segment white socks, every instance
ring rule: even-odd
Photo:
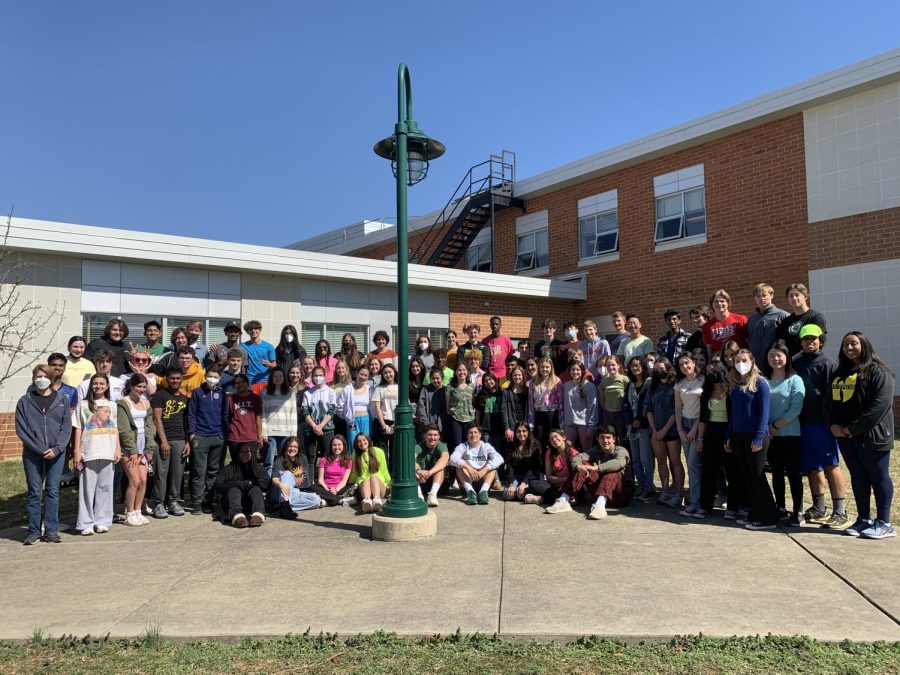
[[[432,482],[431,488],[430,489],[430,493],[433,494],[437,494],[441,486],[440,484],[436,482]]]
[[[607,497],[600,495],[602,496],[598,496],[595,503],[600,506],[604,506],[604,508],[607,501]]]
[[[467,481],[463,483],[463,487],[466,492],[471,491],[473,491],[473,486],[471,482]]]

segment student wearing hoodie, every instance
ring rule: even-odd
[[[190,397],[193,390],[201,387],[205,379],[205,372],[196,359],[194,351],[190,346],[178,347],[177,354],[177,365],[182,375],[179,390],[185,397]],[[159,379],[159,387],[166,388],[167,377],[165,376]]]
[[[325,369],[319,365],[313,368],[312,376],[313,386],[304,392],[301,414],[306,422],[306,436],[304,440],[307,461],[311,467],[317,466],[317,459],[326,456],[335,432],[333,420],[336,415],[337,397],[333,389],[327,386]]]
[[[775,343],[778,338],[778,329],[781,322],[788,316],[788,312],[779,308],[773,303],[774,291],[770,285],[763,283],[757,285],[754,290],[754,297],[757,307],[755,311],[748,319],[747,329],[749,340],[749,347],[755,359],[758,364],[766,364],[769,350]]]
[[[60,544],[58,511],[59,503],[59,483],[65,463],[65,450],[72,432],[72,420],[68,401],[51,388],[52,370],[49,365],[39,364],[32,369],[32,384],[34,389],[20,398],[17,404],[15,415],[16,434],[23,444],[23,462],[27,488],[26,509],[28,524],[24,545],[33,545],[41,538],[42,524],[44,541]]]
[[[192,392],[188,408],[188,417],[189,439],[191,446],[191,476],[190,487],[192,510],[192,515],[203,515],[204,509],[211,511],[215,485],[223,457],[228,430],[227,414],[228,410],[227,395],[219,388],[220,374],[220,367],[214,363],[207,368],[204,384]]]
[[[884,539],[896,536],[890,517],[894,488],[890,473],[890,457],[894,436],[894,420],[892,410],[894,387],[894,374],[876,354],[870,340],[860,331],[851,331],[843,337],[837,370],[831,381],[830,393],[825,400],[825,417],[832,433],[837,439],[849,470],[859,519],[844,533],[870,539]],[[875,494],[876,516],[873,522],[870,513],[870,494]]]
[[[416,425],[420,438],[425,432],[426,427],[433,424],[438,430],[442,436],[446,426],[446,395],[443,388],[444,380],[444,373],[442,368],[436,366],[429,372],[429,383],[421,389],[416,410]]]
[[[583,324],[583,330],[585,338],[579,345],[583,353],[584,361],[588,368],[594,380],[599,382],[602,376],[597,366],[597,361],[603,356],[609,356],[611,353],[609,343],[603,337],[598,334],[596,323],[591,320],[586,320]]]
[[[824,416],[824,408],[837,364],[822,352],[827,336],[818,324],[812,323],[802,327],[799,331],[801,353],[792,361],[796,372],[802,379],[804,386],[804,400],[800,415],[801,469],[808,477],[813,503],[803,514],[805,521],[831,529],[844,529],[851,524],[846,512],[845,486],[843,473],[840,467],[837,440],[829,429]],[[832,514],[828,514],[825,502],[826,482],[832,498]]]
[[[265,506],[264,495],[270,483],[269,477],[263,468],[257,462],[255,449],[249,444],[242,444],[239,448],[237,457],[220,472],[216,484],[216,492],[221,495],[220,510],[220,517],[235,527],[240,528],[261,526],[265,521]]]
[[[113,353],[113,362],[111,370],[111,375],[118,377],[128,372],[127,357],[130,347],[125,341],[129,333],[128,325],[121,319],[116,318],[109,320],[104,329],[102,336],[94,339],[88,344],[85,353],[86,358],[92,359],[98,351],[107,350]]]
[[[474,421],[465,426],[466,441],[460,444],[454,449],[449,462],[451,467],[455,468],[457,480],[466,492],[465,503],[469,505],[481,504],[485,505],[489,504],[489,495],[488,490],[496,479],[498,469],[504,462],[503,458],[497,450],[489,444],[482,441],[480,429]]]
[[[634,477],[630,467],[628,451],[616,443],[617,439],[615,427],[607,424],[597,428],[596,438],[598,446],[591,447],[572,458],[570,463],[572,472],[557,501],[544,511],[549,514],[572,511],[571,498],[580,493],[584,487],[595,497],[595,502],[586,518],[594,520],[607,518],[606,506],[617,507],[629,506],[634,494]]]

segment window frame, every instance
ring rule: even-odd
[[[487,272],[489,273],[493,271],[493,264],[491,248],[492,248],[491,241],[474,246],[470,246],[466,252],[466,270],[471,271]],[[470,257],[474,254],[477,258],[477,264],[474,268],[470,264]],[[480,259],[486,251],[487,253],[487,259],[486,263]],[[478,269],[486,264],[487,269]]]
[[[619,252],[619,229],[617,208],[615,208],[580,217],[578,218],[579,235],[579,260],[589,260],[601,256],[613,254]],[[585,234],[582,228],[586,225],[588,221],[593,221],[593,249],[591,253],[587,253],[582,250],[582,245],[585,241]],[[598,229],[602,218],[611,215],[615,217],[615,228],[601,233]],[[612,248],[608,248],[598,251],[597,246],[601,237],[608,236],[614,234],[614,244]]]
[[[514,267],[514,273],[520,273],[544,269],[549,266],[549,239],[548,228],[539,228],[525,233],[517,234],[517,240],[516,257]],[[540,260],[540,253],[537,246],[538,237],[543,233],[546,244],[546,261],[544,265],[539,264]],[[532,245],[530,249],[523,249],[522,241],[530,237],[532,241]],[[531,256],[528,266],[520,266],[520,261],[524,256]]]
[[[705,237],[708,231],[706,219],[705,196],[705,185],[654,197],[655,215],[654,244],[659,244],[681,240],[688,240]],[[676,197],[680,197],[681,211],[678,215],[659,216],[660,206],[661,201]],[[687,211],[686,206],[687,194],[702,192],[703,209]],[[659,237],[660,224],[678,221],[678,234],[663,237]],[[687,234],[687,222],[698,220],[698,214],[702,214],[703,226],[703,232]]]

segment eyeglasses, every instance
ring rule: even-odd
[[[135,359],[134,358],[133,363],[138,364],[147,364],[151,363],[149,359]]]

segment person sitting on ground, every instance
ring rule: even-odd
[[[554,429],[549,432],[549,446],[544,455],[544,479],[537,479],[530,481],[526,494],[523,500],[526,504],[539,504],[546,505],[553,504],[560,494],[563,486],[570,477],[570,460],[579,453],[567,438],[563,430],[559,429]]]
[[[311,490],[313,482],[306,456],[301,453],[299,440],[295,435],[285,439],[278,456],[274,459],[271,486],[267,496],[271,513],[287,518],[295,518],[295,513],[299,511],[318,508],[322,505],[322,499]]]
[[[220,509],[220,518],[238,528],[261,526],[265,521],[264,511],[265,507],[264,496],[270,482],[269,476],[257,462],[255,448],[245,443],[240,445],[237,457],[220,472],[217,480],[216,489],[221,496]]]
[[[491,445],[482,441],[481,431],[476,423],[472,422],[465,426],[466,442],[460,443],[454,450],[450,458],[450,465],[456,469],[457,480],[466,492],[466,504],[471,505],[480,504],[486,506],[489,502],[488,491],[496,478],[498,469],[504,462],[503,458],[497,450]]]
[[[523,500],[527,489],[531,481],[539,478],[542,466],[540,445],[533,435],[526,421],[516,421],[513,430],[513,440],[510,445],[505,468],[506,478],[503,488],[503,500]]]
[[[358,498],[362,504],[362,511],[367,512],[378,511],[382,508],[391,479],[389,472],[387,459],[382,448],[374,447],[369,436],[364,433],[358,433],[354,443],[354,459],[350,480],[356,487],[358,491]]]
[[[343,435],[337,434],[332,438],[328,451],[325,456],[318,460],[317,478],[316,482],[312,487],[312,491],[322,499],[322,504],[327,506],[348,505],[354,502],[351,493],[354,485],[349,481],[352,467],[352,463],[347,440]]]
[[[596,438],[599,447],[594,447],[573,457],[570,463],[572,474],[555,503],[545,509],[545,513],[554,514],[572,510],[571,498],[579,494],[582,488],[586,488],[596,499],[587,517],[594,520],[607,518],[606,506],[619,507],[627,506],[631,503],[634,492],[634,479],[627,450],[617,444],[616,428],[611,425],[603,425],[598,428]]]
[[[444,482],[446,468],[449,461],[449,451],[446,445],[440,439],[440,431],[436,425],[428,424],[423,428],[422,443],[416,445],[415,450],[416,466],[416,479],[419,484],[419,492],[421,498],[423,489],[428,491],[426,502],[430,507],[438,507],[438,494]]]

